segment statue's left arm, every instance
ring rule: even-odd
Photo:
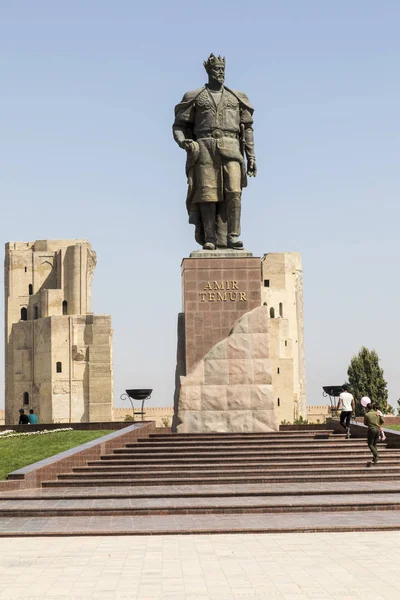
[[[251,177],[256,176],[257,172],[254,144],[253,114],[253,110],[249,104],[249,106],[241,103],[240,120],[241,124],[242,136],[243,137],[242,142],[244,147],[244,151],[247,159],[247,175]]]

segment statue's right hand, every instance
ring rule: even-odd
[[[189,139],[185,139],[180,143],[180,147],[188,152],[193,151],[195,147],[195,143],[193,140]]]

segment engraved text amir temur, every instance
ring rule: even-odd
[[[239,290],[239,285],[238,281],[232,280],[225,280],[223,281],[219,281],[207,282],[203,292],[200,293],[201,302],[216,302],[220,301],[224,302],[233,301],[247,301],[247,292],[243,292]]]

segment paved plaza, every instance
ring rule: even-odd
[[[296,600],[314,599],[365,600],[398,600],[400,596],[400,532],[281,534],[239,534],[178,536],[111,536],[2,539],[0,551],[0,599],[14,599],[35,600],[42,598],[58,600],[89,599],[101,600],[126,599],[154,600],[165,599],[217,600],[242,598]],[[341,519],[338,513],[333,519]]]

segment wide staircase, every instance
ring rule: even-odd
[[[310,430],[252,434],[153,434],[118,449],[68,473],[59,474],[56,480],[44,482],[41,489],[2,493],[0,497],[0,535],[59,535],[252,532],[335,531],[400,529],[400,449],[390,449],[381,443],[379,464],[371,466],[371,454],[364,439],[348,439],[334,430]]]

